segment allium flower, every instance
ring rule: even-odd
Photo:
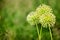
[[[39,21],[43,27],[47,27],[47,26],[51,27],[54,26],[56,20],[54,15],[51,13],[44,13],[46,14],[42,14]]]
[[[35,12],[30,12],[27,17],[28,24],[29,23],[32,25],[36,25],[34,24],[38,23],[38,17],[39,17],[37,13]]]
[[[41,5],[36,9],[37,13],[43,14],[46,13],[52,13],[52,8],[50,6],[43,4]]]

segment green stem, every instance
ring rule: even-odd
[[[53,39],[50,27],[49,28],[51,39],[52,40],[53,40]]]
[[[39,34],[40,40],[41,40],[42,30],[42,26],[40,30],[40,36]]]
[[[38,25],[36,23],[36,27],[38,35],[38,40],[40,40],[39,33]]]

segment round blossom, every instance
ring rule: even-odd
[[[30,12],[27,17],[28,24],[29,23],[32,25],[36,25],[34,24],[38,23],[38,18],[39,20],[38,16],[39,17],[37,13],[35,12]]]
[[[48,13],[52,13],[52,8],[50,6],[43,4],[39,6],[38,6],[36,10],[37,12],[37,13],[41,14]]]
[[[51,13],[44,13],[46,14],[42,14],[39,21],[43,27],[49,27],[47,26],[51,27],[54,26],[56,20],[54,15]]]
[[[53,12],[51,7],[47,5],[43,4],[39,6],[36,10],[37,11],[31,12],[29,13],[27,17],[28,24],[29,23],[32,25],[38,24],[39,23],[44,27],[50,26],[48,27],[54,26],[56,19],[55,20],[55,15],[52,14]]]

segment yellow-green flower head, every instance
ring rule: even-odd
[[[38,6],[36,10],[38,14],[39,13],[41,14],[48,13],[52,13],[52,8],[50,6],[43,4],[39,6]]]
[[[46,14],[42,14],[40,17],[40,20],[39,21],[43,27],[49,27],[47,26],[52,27],[53,27],[55,23],[56,20],[54,15],[51,13],[44,13]]]
[[[29,23],[32,25],[36,25],[34,24],[38,23],[38,16],[36,12],[30,12],[27,17],[28,24]]]

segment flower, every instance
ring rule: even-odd
[[[38,23],[38,17],[39,17],[37,13],[35,12],[30,12],[27,17],[28,24],[29,23],[32,25],[36,25],[34,24]]]
[[[43,4],[39,6],[39,8],[38,6],[36,10],[38,14],[39,13],[41,15],[45,13],[52,13],[52,8],[50,6]]]
[[[43,27],[47,27],[47,26],[51,27],[54,26],[56,19],[55,20],[56,17],[51,13],[45,13],[44,15],[43,13],[40,17],[40,20],[39,21]]]
[[[32,26],[33,25],[40,23],[43,27],[47,27],[47,25],[51,27],[52,26],[54,26],[56,19],[55,20],[55,15],[52,14],[53,12],[51,7],[47,5],[43,4],[39,6],[36,10],[37,11],[31,12],[29,13],[27,17],[28,24],[29,22]]]

